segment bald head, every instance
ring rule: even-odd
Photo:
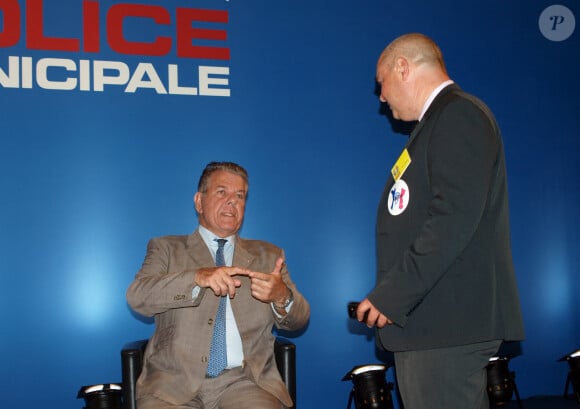
[[[401,57],[418,66],[425,64],[439,70],[446,74],[446,70],[442,52],[435,42],[425,35],[418,33],[411,33],[400,36],[387,46],[382,53],[379,58],[377,65],[385,63],[391,68],[397,58]]]
[[[423,34],[413,33],[401,36],[387,46],[378,59],[376,79],[381,88],[379,99],[388,104],[395,119],[400,119],[406,121],[413,121],[419,119],[425,103],[433,91],[441,84],[449,79],[446,70],[441,51],[437,45],[429,38]]]

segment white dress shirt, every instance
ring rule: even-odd
[[[445,87],[455,82],[451,80],[447,80],[442,83],[432,91],[432,92],[424,104],[422,111],[418,119],[420,121],[435,98]]]

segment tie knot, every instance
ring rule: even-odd
[[[224,246],[227,241],[226,239],[215,239],[215,240],[218,244],[218,248],[216,252],[215,263],[216,261],[216,266],[224,266],[226,265],[224,252]]]
[[[215,240],[218,244],[218,248],[222,248],[226,245],[224,244],[229,240],[225,239],[215,239]]]

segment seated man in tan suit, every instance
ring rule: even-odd
[[[137,405],[139,409],[191,408],[210,409],[280,409],[282,405],[291,406],[292,402],[277,369],[273,351],[274,337],[272,333],[273,326],[287,330],[298,330],[307,324],[310,312],[309,304],[297,289],[286,268],[284,251],[268,242],[239,238],[238,233],[243,221],[248,188],[248,173],[239,165],[228,162],[212,162],[203,170],[194,200],[199,222],[199,228],[191,235],[169,236],[151,239],[144,262],[127,291],[127,299],[131,307],[140,314],[155,317],[156,328],[145,353],[143,370],[137,384]]]

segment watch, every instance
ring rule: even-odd
[[[276,308],[285,309],[294,301],[294,298],[292,290],[289,288],[288,287],[289,295],[286,299],[283,304],[279,305],[281,304],[274,303],[274,305]]]

